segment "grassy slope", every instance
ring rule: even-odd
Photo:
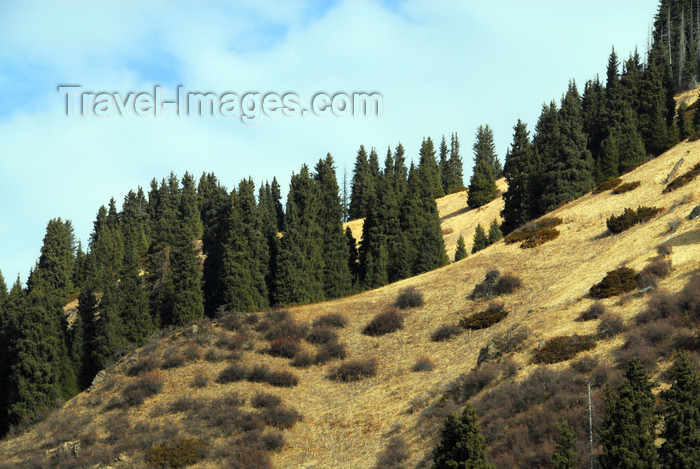
[[[291,310],[296,320],[309,321],[327,312],[341,312],[349,319],[348,327],[340,331],[340,340],[348,346],[349,358],[377,357],[379,361],[378,377],[351,384],[334,383],[324,377],[335,363],[294,371],[300,378],[299,386],[282,390],[245,382],[222,385],[213,382],[225,363],[198,362],[162,372],[166,383],[163,392],[130,412],[131,423],[155,421],[151,414],[154,408],[186,394],[204,400],[235,389],[248,396],[264,389],[279,394],[304,415],[304,420],[285,432],[287,446],[272,458],[277,467],[372,467],[391,435],[400,434],[408,443],[412,454],[408,466],[415,466],[432,450],[441,422],[435,419],[427,420],[419,410],[437,402],[450,381],[474,367],[479,349],[500,333],[516,324],[525,324],[533,330],[524,350],[513,357],[520,366],[516,379],[526,375],[533,367],[528,364],[531,350],[544,340],[558,334],[594,332],[597,321],[574,322],[574,318],[592,303],[584,294],[610,270],[624,264],[639,269],[655,254],[654,247],[666,241],[673,246],[674,271],[660,286],[672,291],[679,289],[700,260],[700,220],[689,221],[685,218],[700,198],[700,179],[673,193],[661,195],[665,177],[682,155],[686,159],[679,173],[700,162],[700,142],[682,144],[623,177],[623,182],[642,180],[642,187],[622,195],[590,194],[551,213],[563,219],[560,238],[529,251],[501,242],[460,262],[383,288],[326,303],[296,307]],[[455,323],[461,316],[484,307],[465,298],[492,267],[518,275],[526,287],[503,299],[511,313],[504,321],[488,329],[466,333],[449,342],[431,343],[430,334],[442,323]],[[125,377],[126,361],[111,368],[107,382],[93,392],[79,395],[48,421],[82,421],[82,426],[104,436],[106,416],[94,402],[106,403],[129,378]],[[439,201],[444,228],[454,229],[445,239],[451,256],[459,233],[463,233],[469,249],[476,222],[486,225],[499,213],[503,203],[500,198],[478,211],[465,211],[465,193],[451,195]],[[377,313],[392,305],[400,289],[413,285],[425,294],[425,306],[408,311],[404,330],[377,339],[360,334],[361,329]],[[41,447],[56,446],[61,437],[50,437],[46,422],[13,439],[0,442],[0,456],[18,462]],[[604,236],[606,217],[638,205],[654,205],[665,208],[660,217],[615,236]],[[628,319],[645,305],[645,298],[631,299],[622,306],[617,297],[603,301],[609,309]],[[252,351],[243,352],[242,362],[248,364],[264,362],[275,368],[288,368],[288,361],[256,353],[265,345],[259,341]],[[409,370],[419,356],[429,356],[436,368],[429,373],[414,373]],[[205,389],[194,390],[188,386],[195,372],[204,372],[213,380]],[[593,353],[604,359],[622,339],[600,341]],[[681,220],[680,228],[671,236],[667,231],[667,222]],[[195,467],[218,467],[211,463],[201,463]],[[169,346],[164,339],[160,351]]]

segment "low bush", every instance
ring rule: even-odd
[[[265,424],[280,429],[288,429],[293,427],[296,423],[302,419],[301,415],[294,409],[280,406],[264,408],[259,415]]]
[[[330,341],[338,341],[338,336],[334,329],[330,326],[320,325],[322,326],[314,326],[311,331],[306,338],[309,343],[316,344],[324,344]]]
[[[179,367],[183,366],[186,362],[186,358],[184,354],[180,352],[175,351],[171,351],[165,355],[164,359],[161,365],[161,369],[167,369]]]
[[[489,384],[497,378],[499,374],[499,369],[497,364],[493,363],[488,363],[474,368],[467,373],[460,376],[456,382],[457,386],[456,390],[458,402],[464,402],[470,399],[477,394]]]
[[[522,281],[517,277],[511,274],[504,274],[499,277],[496,281],[494,285],[494,295],[499,295],[510,294],[514,292],[522,286]]]
[[[330,373],[329,378],[333,380],[345,382],[359,381],[365,378],[370,378],[376,376],[377,370],[377,361],[374,359],[358,359],[346,361]]]
[[[672,246],[668,244],[662,244],[657,247],[657,252],[659,256],[667,256],[671,254],[672,254],[673,250],[672,251]]]
[[[265,334],[265,339],[269,341],[273,341],[276,339],[283,337],[290,337],[299,340],[303,339],[308,334],[308,325],[298,323],[291,319],[287,319],[271,327]]]
[[[242,364],[238,363],[232,363],[223,370],[222,370],[217,379],[218,383],[222,384],[241,381],[246,379],[248,375],[248,371]]]
[[[272,341],[267,349],[265,350],[269,355],[284,358],[293,358],[300,352],[300,346],[298,340],[292,337],[278,337]]]
[[[215,346],[231,351],[238,351],[243,349],[249,341],[249,338],[245,334],[237,333],[234,335],[226,335],[220,338],[215,344]]]
[[[589,373],[595,369],[598,365],[598,359],[591,355],[585,355],[577,360],[573,360],[570,364],[571,368],[580,373],[585,374]]]
[[[674,219],[667,222],[668,233],[674,233],[681,225],[681,220],[677,218],[674,218]]]
[[[499,271],[494,269],[487,272],[483,281],[475,286],[474,289],[469,297],[473,300],[486,299],[490,298],[494,293],[495,284],[500,275]]]
[[[204,356],[205,360],[212,363],[217,363],[225,360],[230,357],[229,354],[223,352],[216,349],[208,349]]]
[[[289,371],[279,370],[268,372],[265,382],[273,386],[278,387],[292,387],[298,385],[299,381],[298,377]]]
[[[610,179],[604,182],[599,185],[593,190],[593,194],[598,194],[614,188],[621,184],[623,182],[619,177],[614,179]]]
[[[135,380],[127,384],[122,393],[122,401],[124,405],[128,407],[141,405],[145,399],[158,393],[162,390],[163,384],[160,374],[156,371],[148,371]]]
[[[336,359],[345,359],[347,355],[346,349],[344,345],[336,341],[332,341],[326,343],[321,346],[314,358],[314,364],[323,364]]]
[[[492,341],[497,350],[497,356],[509,353],[514,352],[519,348],[521,344],[525,342],[531,334],[531,330],[526,326],[515,326],[499,335]]]
[[[402,314],[395,310],[389,310],[378,314],[366,325],[362,332],[363,334],[371,336],[379,336],[394,332],[398,330],[403,329],[404,317]]]
[[[589,306],[589,308],[582,312],[576,320],[583,321],[588,321],[597,319],[605,313],[605,305],[598,300]]]
[[[557,217],[547,217],[535,222],[531,222],[505,236],[505,243],[510,244],[521,242],[521,248],[532,248],[540,245],[546,242],[557,238],[560,233],[555,227],[562,223],[562,219]]]
[[[670,182],[663,191],[663,193],[668,193],[673,191],[688,184],[694,180],[700,173],[700,162],[692,168],[680,176],[679,176]]]
[[[637,286],[641,289],[649,287],[656,287],[658,280],[665,278],[672,272],[672,261],[665,256],[659,255],[651,260],[642,270],[639,274],[637,280]]]
[[[607,313],[602,315],[599,322],[597,330],[599,337],[604,338],[611,338],[625,331],[624,323],[620,315],[612,313]]]
[[[285,439],[283,434],[274,432],[276,433],[267,433],[262,436],[262,440],[263,446],[266,451],[278,451],[285,446]]]
[[[621,184],[616,187],[612,190],[612,194],[617,195],[632,191],[633,190],[639,187],[640,187],[641,183],[640,181],[633,181],[633,182]]]
[[[424,304],[423,294],[418,290],[414,287],[407,287],[401,290],[395,302],[395,306],[400,309],[413,308],[423,306]]]
[[[310,354],[306,352],[302,352],[297,354],[290,364],[296,368],[307,368],[314,364],[314,357]]]
[[[270,373],[269,367],[265,365],[259,364],[254,366],[250,371],[244,378],[251,382],[255,382],[260,383],[266,382]]]
[[[200,346],[195,342],[197,341],[192,340],[187,343],[182,352],[186,360],[191,361],[198,361],[201,357],[201,350]]]
[[[594,298],[601,299],[619,295],[633,291],[637,288],[637,274],[633,269],[626,267],[621,267],[612,271],[608,272],[604,278],[590,289],[590,296]]]
[[[386,447],[379,456],[377,462],[376,468],[390,468],[394,467],[397,468],[410,457],[409,447],[401,436],[392,436],[390,439]]]
[[[201,372],[197,372],[194,377],[192,386],[198,388],[203,388],[207,386],[209,381],[209,380],[208,376]]]
[[[283,400],[278,396],[268,393],[260,392],[255,395],[251,401],[251,405],[255,408],[268,408],[280,406]]]
[[[138,359],[127,371],[127,376],[133,377],[141,374],[146,372],[154,370],[158,365],[157,359],[153,355],[149,355]]]
[[[429,357],[425,356],[421,356],[416,362],[413,366],[411,370],[414,372],[419,372],[430,371],[434,369],[434,366],[432,362]]]
[[[431,340],[434,342],[438,342],[450,340],[463,332],[464,328],[456,324],[444,324],[437,329],[431,336]]]
[[[503,303],[494,303],[496,302],[490,304],[486,310],[461,319],[459,324],[462,327],[469,330],[477,330],[487,328],[503,320],[508,314],[504,307]]]
[[[313,327],[328,326],[336,328],[344,328],[347,324],[347,320],[342,314],[338,313],[328,313],[317,318],[313,323]]]
[[[243,319],[239,313],[228,313],[223,316],[219,322],[223,328],[229,331],[237,331],[243,324]]]
[[[606,222],[609,231],[614,234],[618,234],[638,224],[644,223],[655,217],[661,210],[661,209],[654,207],[639,206],[636,210],[628,208],[625,208],[623,214],[616,216],[611,216]]]
[[[166,443],[152,446],[148,451],[146,459],[147,464],[154,467],[163,468],[179,468],[194,464],[200,460],[205,456],[207,445],[201,438],[189,438],[178,437]]]
[[[552,338],[545,342],[543,346],[533,352],[533,363],[544,364],[551,364],[569,360],[582,351],[589,350],[595,346],[595,341],[591,336],[572,335],[568,336],[560,336]]]

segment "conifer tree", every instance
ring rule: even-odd
[[[442,187],[440,175],[440,168],[436,159],[436,154],[433,141],[430,137],[426,137],[422,142],[419,154],[419,168],[421,171],[421,178],[424,178],[424,184],[428,187],[432,189],[433,198],[439,198],[445,195]]]
[[[687,118],[686,115],[688,107],[686,102],[680,103],[677,113],[677,125],[679,129],[679,137],[681,141],[692,135],[693,131],[693,127],[692,120]]]
[[[351,276],[353,286],[359,285],[359,263],[357,246],[357,242],[352,233],[350,227],[346,227],[345,234],[346,241],[348,252],[348,266]]]
[[[445,250],[440,218],[435,199],[436,187],[440,189],[438,172],[431,139],[428,137],[423,143],[421,150],[421,156],[419,165],[416,171],[417,183],[413,185],[413,193],[410,186],[406,198],[418,197],[418,220],[414,228],[414,239],[415,243],[414,248],[415,257],[412,270],[414,275],[431,270],[449,263]]]
[[[274,277],[277,267],[278,242],[279,240],[275,205],[270,184],[266,182],[265,184],[261,185],[259,192],[258,202],[261,220],[261,229],[267,243],[269,256],[269,261],[266,279],[267,289],[270,303],[275,296],[274,291],[275,282]]]
[[[7,383],[9,376],[9,367],[12,359],[10,355],[10,344],[14,339],[14,319],[11,314],[6,283],[0,270],[0,383]],[[4,436],[8,429],[7,416],[8,401],[7,400],[7,391],[0,394],[0,439]]]
[[[460,151],[460,146],[457,134],[453,133],[451,137],[450,150],[449,149],[450,157],[447,166],[448,174],[446,178],[447,189],[445,190],[446,194],[452,193],[456,190],[464,187],[463,174],[463,166]]]
[[[463,259],[467,257],[467,252],[466,250],[464,237],[460,234],[457,243],[454,260],[456,262]]]
[[[500,226],[497,219],[493,219],[491,224],[490,224],[488,236],[488,246],[502,239],[503,235],[501,231]]]
[[[615,178],[619,176],[619,152],[617,142],[614,135],[608,135],[608,137],[604,139],[601,145],[601,153],[600,157],[597,161],[596,170],[596,183],[599,184],[607,180]]]
[[[529,185],[528,207],[530,212],[530,219],[538,218],[550,209],[541,197],[547,187],[547,181],[544,176],[546,169],[557,169],[557,158],[561,143],[560,115],[553,100],[549,105],[544,105],[536,126],[533,141],[534,155],[531,175]]]
[[[166,319],[163,324],[172,324],[176,326],[184,326],[202,318],[204,313],[204,306],[200,276],[200,261],[195,248],[191,228],[185,225],[183,220],[178,231],[175,243],[172,247],[171,258],[172,281],[174,292],[173,296],[172,311]]]
[[[581,101],[581,107],[583,122],[583,131],[588,137],[587,147],[593,158],[595,167],[598,167],[602,151],[601,145],[608,133],[605,120],[606,111],[605,107],[606,105],[605,90],[597,75],[594,80],[587,81],[585,85]],[[595,181],[599,183],[603,181]]]
[[[667,93],[665,87],[667,82],[665,78],[668,72],[668,61],[662,47],[654,46],[649,52],[646,67],[642,74],[641,83],[639,118],[639,130],[645,146],[645,151],[654,155],[659,155],[667,149],[669,140],[668,130],[666,97]]]
[[[465,468],[476,469],[489,469],[495,467],[487,462],[487,447],[479,427],[476,413],[471,404],[468,402],[460,416],[455,413],[449,413],[442,430],[440,442],[433,452],[433,469]]]
[[[475,162],[479,159],[484,159],[492,169],[494,179],[499,179],[503,176],[503,172],[501,164],[495,152],[494,136],[492,130],[488,124],[484,125],[480,125],[477,130],[475,143],[473,148],[475,156]]]
[[[269,245],[263,233],[261,214],[255,198],[255,184],[251,178],[240,181],[235,201],[240,205],[241,220],[243,225],[243,234],[247,241],[250,261],[247,267],[250,271],[252,283],[252,293],[254,300],[254,309],[262,309],[268,306],[269,295],[266,280],[270,262]]]
[[[448,154],[448,149],[445,137],[443,134],[439,149],[439,170],[441,183],[444,195],[450,194],[450,182],[449,184],[450,172]]]
[[[700,378],[697,370],[687,352],[676,352],[671,370],[671,388],[662,392],[663,406],[664,429],[661,435],[665,440],[660,449],[660,461],[663,467],[686,469],[694,468],[700,460]]]
[[[487,204],[496,197],[497,189],[492,168],[484,159],[477,159],[474,166],[473,173],[470,179],[470,183],[467,198],[467,205],[472,208],[477,208]]]
[[[488,238],[484,229],[480,223],[476,227],[475,231],[472,248],[472,254],[473,254],[483,249],[488,246]]]
[[[284,225],[284,207],[281,201],[281,191],[280,186],[275,177],[274,176],[271,185],[271,192],[272,198],[277,216],[277,224],[279,232],[283,231]]]
[[[351,187],[351,197],[349,209],[349,219],[355,219],[363,218],[366,216],[367,206],[370,197],[374,190],[374,180],[365,148],[362,144],[358,151],[354,168],[354,172]]]
[[[503,194],[504,202],[504,208],[501,213],[504,221],[501,228],[506,235],[530,220],[528,205],[529,201],[529,183],[532,176],[533,162],[533,151],[526,125],[519,119],[514,127],[513,142],[506,156],[504,175],[509,189]]]
[[[575,449],[574,438],[574,431],[570,424],[564,419],[558,427],[559,434],[555,444],[554,452],[552,457],[554,469],[574,469],[578,467],[578,460]]]
[[[221,264],[218,279],[221,297],[219,307],[223,306],[232,311],[242,312],[256,310],[256,300],[254,292],[254,283],[251,266],[253,265],[252,256],[248,238],[245,234],[241,202],[237,201],[239,195],[233,190],[224,213],[225,218],[222,222],[222,231],[220,240],[221,246]]]
[[[182,179],[182,188],[180,192],[179,209],[178,217],[184,224],[193,239],[198,239],[202,237],[203,230],[200,211],[198,207],[198,201],[197,192],[194,179],[192,175],[186,172]]]

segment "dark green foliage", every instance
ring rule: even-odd
[[[456,262],[463,259],[467,257],[467,253],[465,245],[464,237],[460,234],[457,243],[454,260]]]
[[[463,468],[476,469],[486,469],[495,467],[487,462],[487,447],[479,427],[476,413],[471,404],[467,403],[460,416],[454,413],[449,414],[442,429],[440,442],[433,452],[433,469]]]
[[[650,220],[662,210],[655,207],[645,207],[639,206],[637,210],[626,208],[622,214],[617,216],[612,216],[606,220],[607,226],[610,232],[614,234],[618,234],[638,224],[644,223]]]
[[[555,448],[552,457],[552,461],[554,469],[574,469],[578,467],[578,460],[575,449],[574,432],[570,424],[564,419],[558,428],[559,434],[555,444]]]
[[[653,385],[650,381],[639,358],[635,358],[628,363],[625,375],[626,380],[622,385],[609,387],[606,393],[606,397],[602,427],[600,434],[603,453],[600,457],[602,467],[639,468],[653,468],[658,467],[657,458],[657,451],[654,443],[656,419],[654,412],[654,396],[651,390]]]
[[[172,251],[171,260],[174,292],[173,299],[173,307],[171,315],[164,323],[179,326],[184,326],[202,318],[204,313],[204,306],[200,276],[200,261],[195,250],[194,241],[183,233],[177,239]]]
[[[633,269],[626,267],[621,267],[607,273],[605,277],[598,283],[591,288],[589,293],[591,297],[601,299],[615,296],[635,290],[636,288],[637,273]]]
[[[476,226],[472,247],[472,254],[473,254],[487,247],[489,243],[488,238],[484,229],[480,223]]]
[[[421,292],[414,287],[407,287],[401,290],[394,304],[397,308],[402,309],[412,308],[419,307],[424,305],[424,301],[422,292]]]
[[[357,241],[352,234],[350,227],[347,227],[345,231],[345,236],[348,252],[348,268],[351,278],[351,284],[354,286],[359,283],[360,267],[357,246]]]
[[[505,237],[505,242],[508,244],[522,242],[521,247],[534,247],[556,238],[560,233],[554,227],[562,223],[561,218],[555,217],[547,217],[535,222],[532,222],[514,231]]]
[[[440,161],[441,177],[444,194],[450,194],[455,191],[463,188],[463,166],[460,151],[460,146],[457,134],[452,133],[449,151],[449,157],[443,165],[443,152],[444,136],[440,149]],[[445,147],[445,153],[448,151]]]
[[[474,166],[472,175],[470,179],[467,201],[468,206],[472,208],[477,208],[487,204],[496,197],[497,189],[492,167],[483,159],[477,159]]]
[[[352,189],[349,211],[349,218],[352,219],[364,218],[366,215],[370,198],[374,193],[376,181],[372,175],[366,151],[362,144],[357,154],[352,182]]]
[[[348,382],[358,381],[366,378],[370,378],[376,376],[377,370],[377,360],[373,358],[371,359],[363,359],[349,360],[344,362],[329,374],[328,378],[335,381]]]
[[[201,438],[194,438],[176,437],[171,441],[153,446],[149,448],[146,460],[147,464],[154,467],[181,468],[194,464],[204,457],[207,445]]]
[[[526,125],[520,119],[514,127],[513,141],[506,155],[504,174],[508,187],[507,191],[503,194],[504,208],[501,213],[504,221],[500,229],[507,234],[530,220],[529,204],[529,184],[532,176],[534,152]]]
[[[440,178],[440,169],[435,154],[434,144],[431,138],[427,137],[422,143],[419,153],[419,166],[421,174],[421,183],[424,184],[426,192],[432,194],[433,198],[443,197],[445,195]]]
[[[671,388],[661,393],[663,404],[662,414],[664,419],[664,429],[661,435],[665,440],[660,449],[660,462],[666,467],[690,469],[700,461],[700,379],[696,368],[687,352],[678,352],[674,357],[674,363],[670,374]]]
[[[404,316],[397,311],[392,309],[378,314],[366,325],[362,332],[366,335],[373,336],[379,336],[394,332],[403,328]]]
[[[676,121],[679,131],[679,139],[684,140],[694,133],[694,129],[692,121],[688,116],[688,105],[684,100],[679,106],[677,113],[677,121]]]
[[[615,195],[623,194],[624,193],[629,192],[637,188],[641,185],[641,181],[633,181],[633,182],[621,184],[616,187],[612,190],[612,194]]]
[[[502,303],[490,303],[486,310],[461,319],[459,325],[468,330],[477,330],[487,328],[501,321],[507,317],[508,312]]]
[[[544,364],[552,364],[572,359],[579,353],[590,349],[595,346],[595,341],[591,336],[573,335],[568,336],[559,336],[548,340],[539,348],[533,352],[533,363]]]
[[[269,293],[268,289],[270,258],[270,245],[266,237],[265,230],[270,228],[265,226],[263,219],[264,210],[256,203],[254,182],[250,178],[240,181],[234,202],[240,209],[243,235],[247,241],[248,253],[243,253],[248,258],[246,267],[250,273],[251,285],[250,293],[253,303],[253,308],[257,310],[268,306]]]
[[[694,180],[700,173],[700,162],[692,168],[680,176],[676,178],[667,185],[662,192],[664,193],[668,193],[686,185]]]
[[[620,153],[615,135],[608,135],[601,143],[600,155],[596,162],[595,173],[596,177],[596,181],[607,180],[615,180],[619,176],[620,158]]]
[[[503,170],[495,150],[494,138],[493,131],[488,124],[484,125],[480,125],[477,130],[473,149],[475,156],[475,162],[479,159],[484,159],[490,168],[491,168],[494,179],[500,179],[503,175]]]
[[[503,239],[503,235],[501,231],[500,226],[497,219],[494,219],[491,224],[489,228],[488,239],[488,244],[490,245]]]
[[[622,183],[622,180],[619,178],[615,178],[613,179],[609,179],[601,183],[593,190],[593,194],[597,194],[613,189]]]

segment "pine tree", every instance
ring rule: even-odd
[[[443,191],[445,195],[450,193],[450,183],[449,185],[450,172],[448,154],[448,150],[446,140],[443,134],[439,149],[439,169],[441,184]]]
[[[367,206],[369,200],[374,191],[374,179],[365,149],[362,144],[357,154],[351,186],[351,197],[349,209],[349,219],[356,219],[363,218],[366,216]]]
[[[0,383],[7,383],[9,376],[9,367],[12,359],[10,355],[10,344],[14,339],[14,319],[11,314],[7,291],[7,287],[1,271],[0,272]],[[7,397],[7,393],[4,392],[0,394],[0,439],[4,436],[8,429],[7,416],[7,410],[8,406]]]
[[[477,208],[487,204],[496,197],[497,189],[492,169],[484,159],[478,159],[475,164],[471,178],[467,198],[467,205],[472,208]]]
[[[421,177],[424,178],[424,184],[428,187],[432,189],[433,198],[439,198],[445,195],[441,182],[440,172],[440,168],[436,159],[436,155],[433,142],[431,138],[427,137],[422,142],[419,154],[419,169],[421,169]]]
[[[460,235],[457,242],[457,247],[455,253],[454,261],[456,262],[463,259],[467,257],[467,252],[466,250],[464,237],[460,234]]]
[[[663,404],[664,429],[661,435],[665,440],[660,449],[660,461],[663,467],[686,469],[696,467],[700,457],[700,378],[688,352],[676,352],[671,373],[671,388],[661,393]]]
[[[528,206],[530,219],[538,218],[550,209],[541,196],[544,192],[548,182],[544,177],[545,171],[556,169],[561,141],[560,115],[553,100],[549,105],[543,105],[542,111],[538,119],[533,140],[534,155],[532,169],[529,184]]]
[[[274,204],[277,217],[277,224],[279,232],[283,231],[284,225],[284,208],[281,202],[281,191],[280,186],[275,177],[274,176],[271,185],[271,193]]]
[[[202,318],[204,313],[204,305],[200,275],[200,261],[195,247],[191,229],[182,222],[175,243],[172,247],[170,259],[171,259],[172,282],[174,290],[172,312],[164,323],[179,326],[185,326]]]
[[[440,442],[433,452],[433,469],[467,468],[472,469],[487,469],[495,467],[487,462],[487,447],[479,427],[476,413],[471,404],[468,402],[460,416],[455,413],[449,413],[442,430]]]
[[[619,152],[617,142],[614,135],[610,135],[601,143],[601,155],[597,162],[596,169],[596,183],[599,184],[607,180],[615,178],[619,176]]]
[[[252,283],[252,293],[254,300],[254,309],[259,310],[268,306],[269,295],[266,280],[270,262],[269,245],[263,233],[261,214],[255,198],[255,184],[251,178],[242,180],[239,184],[237,195],[234,202],[239,203],[243,233],[247,241],[250,261],[247,267],[250,271]]]
[[[203,230],[200,211],[198,207],[198,198],[194,178],[187,171],[182,179],[182,188],[180,192],[179,209],[178,217],[182,222],[190,234],[193,239],[201,239]]]
[[[596,169],[598,166],[602,151],[601,145],[608,133],[605,120],[606,111],[605,107],[606,105],[605,90],[598,77],[596,76],[595,80],[590,80],[586,82],[581,101],[581,108],[583,120],[583,131],[588,137],[587,148],[591,153]],[[599,183],[603,181],[595,181]]]
[[[463,166],[460,151],[460,146],[457,134],[453,133],[451,137],[450,150],[449,149],[450,157],[447,166],[448,174],[446,178],[447,189],[445,191],[446,194],[452,193],[456,190],[464,187],[463,174]]]
[[[219,307],[224,307],[232,311],[241,312],[256,310],[256,300],[254,292],[254,282],[251,268],[253,264],[249,240],[245,233],[241,203],[237,201],[238,195],[234,190],[230,197],[223,216],[220,238],[221,262],[218,278],[220,293]]]
[[[357,242],[352,233],[350,227],[346,227],[345,234],[346,241],[348,252],[348,266],[351,276],[353,286],[357,286],[359,283],[359,263],[357,246]]]
[[[645,146],[645,151],[654,155],[658,155],[664,152],[668,147],[668,131],[666,97],[665,85],[667,81],[665,77],[668,69],[668,61],[662,48],[656,46],[651,48],[647,60],[647,66],[642,74],[641,83],[639,118],[639,130]]]
[[[488,246],[502,239],[503,235],[501,231],[500,226],[497,219],[494,219],[490,225],[488,236]]]
[[[513,142],[506,156],[504,174],[508,187],[507,191],[503,194],[504,202],[504,207],[501,214],[504,220],[501,229],[506,235],[530,220],[528,205],[529,199],[529,183],[532,176],[533,151],[526,125],[520,119],[514,127]]]
[[[557,440],[555,443],[555,449],[552,457],[554,469],[575,469],[578,465],[578,460],[575,449],[573,427],[564,419],[558,427],[559,435]]]
[[[487,247],[489,243],[488,242],[488,238],[486,234],[484,229],[481,224],[478,224],[475,231],[472,248],[472,254],[473,254]]]
[[[480,125],[477,130],[476,139],[473,149],[475,156],[475,162],[479,159],[484,159],[491,168],[495,179],[499,179],[503,176],[503,172],[501,164],[495,152],[494,135],[492,130],[488,124],[484,125]]]
[[[258,200],[262,226],[262,232],[267,242],[269,256],[268,273],[267,271],[266,281],[269,298],[270,303],[275,296],[274,287],[275,283],[274,276],[277,269],[277,260],[279,240],[275,205],[270,184],[267,182],[260,187]]]
[[[413,187],[414,193],[410,188],[405,198],[418,197],[418,221],[414,228],[414,251],[415,255],[412,271],[414,275],[434,269],[447,264],[449,261],[445,252],[444,239],[442,233],[440,217],[435,200],[436,187],[441,190],[431,139],[428,137],[423,143],[421,150],[421,156],[419,165],[415,173],[417,180]]]

